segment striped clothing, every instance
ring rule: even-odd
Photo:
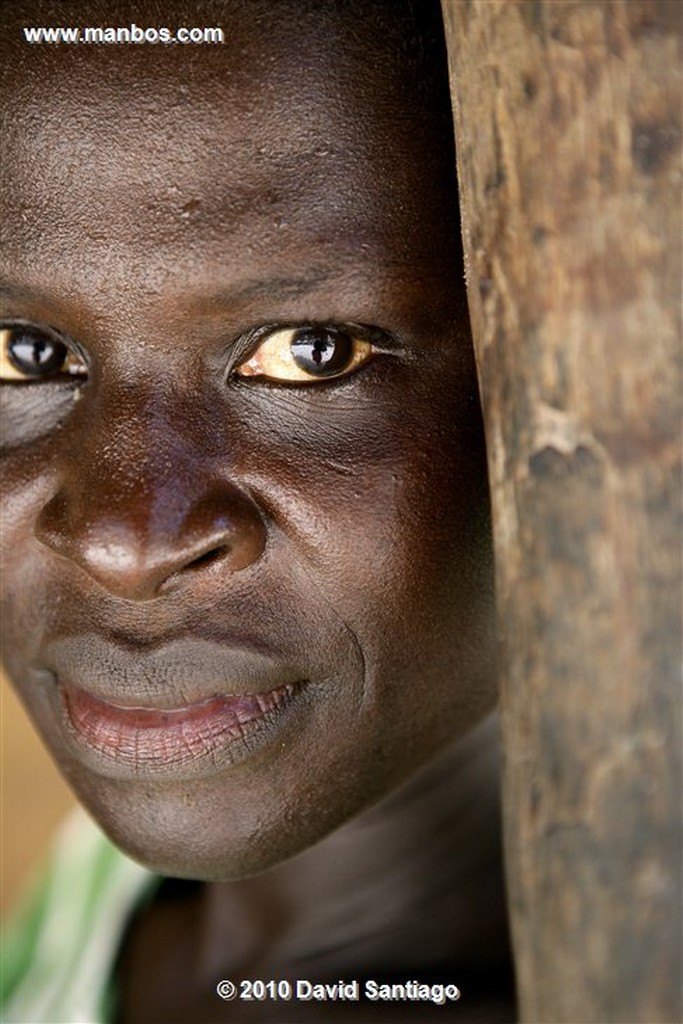
[[[6,1024],[106,1024],[113,1019],[114,1001],[112,975],[122,936],[133,911],[152,894],[160,879],[120,853],[80,810],[68,819],[57,839],[50,866],[27,901],[4,928],[0,948],[0,1020]]]

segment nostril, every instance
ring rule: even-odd
[[[219,545],[205,552],[193,559],[189,561],[180,569],[171,573],[157,585],[155,597],[175,588],[182,579],[184,574],[189,571],[198,571],[211,564],[230,554],[231,549],[230,545]]]
[[[229,552],[230,548],[226,545],[220,545],[202,554],[187,564],[184,568],[193,570],[202,568],[219,559]]]

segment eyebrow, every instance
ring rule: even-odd
[[[286,276],[271,278],[255,278],[212,292],[210,298],[218,304],[228,305],[240,300],[255,298],[266,295],[282,298],[295,298],[309,293],[332,276],[333,270],[317,268],[298,276]],[[0,281],[0,298],[11,298],[51,300],[51,296],[41,290]]]
[[[216,301],[229,303],[238,299],[256,298],[265,295],[273,295],[284,298],[295,298],[308,293],[327,280],[333,273],[329,270],[316,269],[308,271],[305,275],[297,276],[287,276],[263,279],[256,278],[240,283],[235,287],[219,291],[212,296]]]
[[[0,298],[34,297],[35,293],[30,289],[19,286],[12,285],[8,283],[0,281]]]

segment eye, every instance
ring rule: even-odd
[[[354,324],[346,327],[308,325],[304,326],[273,329],[268,333],[248,360],[237,365],[233,370],[234,375],[241,377],[260,377],[275,381],[302,383],[310,383],[350,374],[370,359],[376,350],[367,337],[368,330]]]
[[[0,382],[36,382],[60,376],[86,376],[87,366],[83,358],[77,355],[57,333],[47,328],[20,324],[0,327]]]

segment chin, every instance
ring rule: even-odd
[[[219,787],[195,782],[190,786],[139,786],[106,780],[80,779],[75,785],[79,798],[114,844],[130,857],[148,869],[165,876],[208,882],[234,881],[270,870],[318,843],[331,833],[381,798],[391,785],[376,774],[374,779],[356,777],[357,786],[337,787],[331,784],[326,794],[317,786],[302,784],[298,793],[285,785],[261,799],[245,794],[235,794],[230,786]]]

